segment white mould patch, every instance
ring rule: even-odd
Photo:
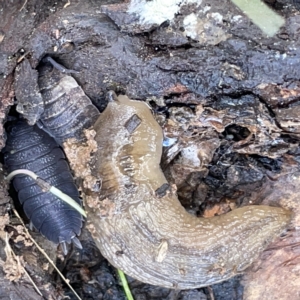
[[[211,13],[211,18],[213,18],[216,22],[218,24],[222,24],[223,20],[223,16],[219,13]]]
[[[182,164],[191,166],[195,168],[199,167],[201,166],[201,162],[198,155],[199,150],[197,146],[198,145],[191,145],[187,147],[182,149],[181,154],[181,162]]]
[[[220,13],[216,12],[214,13],[208,13],[205,17],[201,17],[193,13],[186,16],[183,21],[186,36],[192,39],[197,41],[201,44],[206,45],[216,45],[225,40],[230,36],[226,32],[223,27],[223,17]]]
[[[185,30],[186,35],[191,38],[194,39],[196,39],[198,35],[197,28],[198,23],[198,19],[196,15],[193,13],[191,13],[191,14],[185,17],[183,23]]]
[[[243,18],[241,15],[236,15],[232,17],[232,22],[239,23],[241,23]]]
[[[154,0],[150,1],[142,0],[132,0],[129,5],[129,7],[127,12],[131,14],[136,14],[139,18],[141,23],[146,24],[160,24],[167,20],[172,21],[177,13],[178,13],[183,5],[197,3],[199,6],[203,0]]]
[[[210,5],[206,5],[201,12],[204,14],[206,14],[211,8],[211,6]]]

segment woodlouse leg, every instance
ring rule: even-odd
[[[82,249],[83,249],[82,245],[78,238],[77,237],[73,237],[72,240],[72,242],[77,248]]]
[[[34,226],[32,222],[30,220],[29,224],[29,228],[32,232],[33,231],[35,227]]]
[[[67,255],[68,251],[67,246],[65,242],[61,242],[60,245],[63,252],[65,256]]]

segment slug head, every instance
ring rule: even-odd
[[[141,180],[145,177],[145,181],[161,179],[161,173],[159,165],[161,157],[162,151],[163,134],[161,128],[154,118],[149,107],[145,102],[130,100],[127,96],[121,95],[117,97],[112,92],[109,96],[109,102],[107,107],[95,124],[94,128],[97,133],[95,139],[98,145],[99,151],[104,151],[107,157],[114,161],[120,173],[132,179],[137,178]],[[95,168],[103,169],[103,165],[99,166]],[[166,182],[164,178],[163,182]]]

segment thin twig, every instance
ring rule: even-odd
[[[210,300],[214,300],[215,299],[214,295],[213,290],[210,285],[209,287],[208,285],[207,289],[210,297]]]
[[[30,53],[28,50],[27,52],[23,54],[23,55],[18,58],[17,63],[19,63],[24,60],[24,58]]]
[[[63,9],[64,8],[68,7],[71,3],[70,0],[66,0],[69,1],[64,5]]]
[[[62,200],[68,204],[82,215],[85,217],[87,217],[86,213],[80,205],[73,199],[68,195],[64,193],[56,187],[52,186],[33,172],[29,170],[25,169],[19,169],[10,173],[6,178],[7,181],[10,181],[14,176],[22,174],[23,175],[27,175],[29,176],[36,181],[36,185],[37,184],[41,187],[43,191],[46,191],[51,193]]]
[[[54,263],[47,254],[37,243],[32,237],[30,234],[23,221],[16,210],[14,208],[13,210],[14,214],[15,214],[23,226],[26,234],[29,239],[34,243],[37,248],[45,257],[54,268],[60,276],[77,298],[78,300],[82,300],[80,297],[72,287],[64,276],[59,270]]]
[[[25,6],[27,4],[27,0],[25,0],[24,4],[23,5],[19,11],[23,11],[22,10]]]
[[[121,281],[125,294],[128,300],[134,300],[133,296],[132,295],[129,287],[128,284],[125,274],[119,269],[117,269],[117,271]]]
[[[7,249],[11,252],[14,258],[23,269],[25,274],[26,274],[28,278],[39,295],[43,297],[43,295],[35,283],[32,279],[29,274],[25,268],[21,263],[18,256],[15,254],[9,243],[8,233],[6,231],[6,236],[5,241]]]

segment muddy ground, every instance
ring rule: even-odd
[[[291,299],[299,292],[300,274],[298,266],[300,237],[296,229],[299,225],[298,204],[300,150],[299,146],[300,78],[300,14],[298,1],[265,1],[285,19],[285,24],[274,37],[268,37],[246,17],[229,1],[202,1],[200,7],[185,5],[173,21],[143,26],[136,17],[126,13],[126,3],[110,6],[108,1],[23,1],[15,0],[0,3],[0,113],[1,125],[5,122],[11,106],[16,103],[14,80],[16,66],[27,58],[35,69],[45,55],[50,55],[67,68],[79,71],[74,77],[101,112],[106,107],[106,92],[112,90],[149,103],[152,107],[167,139],[162,160],[162,167],[169,181],[177,185],[179,198],[188,211],[196,215],[208,217],[226,212],[240,206],[260,203],[281,205],[294,210],[294,219],[288,231],[262,254],[261,259],[245,274],[219,284],[198,290],[178,291],[150,286],[129,278],[129,283],[135,299]],[[65,296],[75,300],[73,295],[33,245],[27,241],[18,221],[11,210],[12,202],[1,168],[0,179],[1,248],[0,299],[61,299]],[[58,265],[82,299],[125,299],[115,271],[99,253],[87,231],[83,230],[81,238],[84,250],[73,249],[66,258],[58,254]],[[44,296],[37,295],[17,260],[10,257],[7,243],[12,245],[12,250],[26,262],[26,270]],[[184,26],[184,17],[194,12],[199,16],[196,34],[191,38]],[[56,258],[56,249],[35,232],[34,236],[52,257]],[[5,144],[5,130],[0,126],[0,148]],[[195,159],[195,153],[201,151],[200,159]]]

